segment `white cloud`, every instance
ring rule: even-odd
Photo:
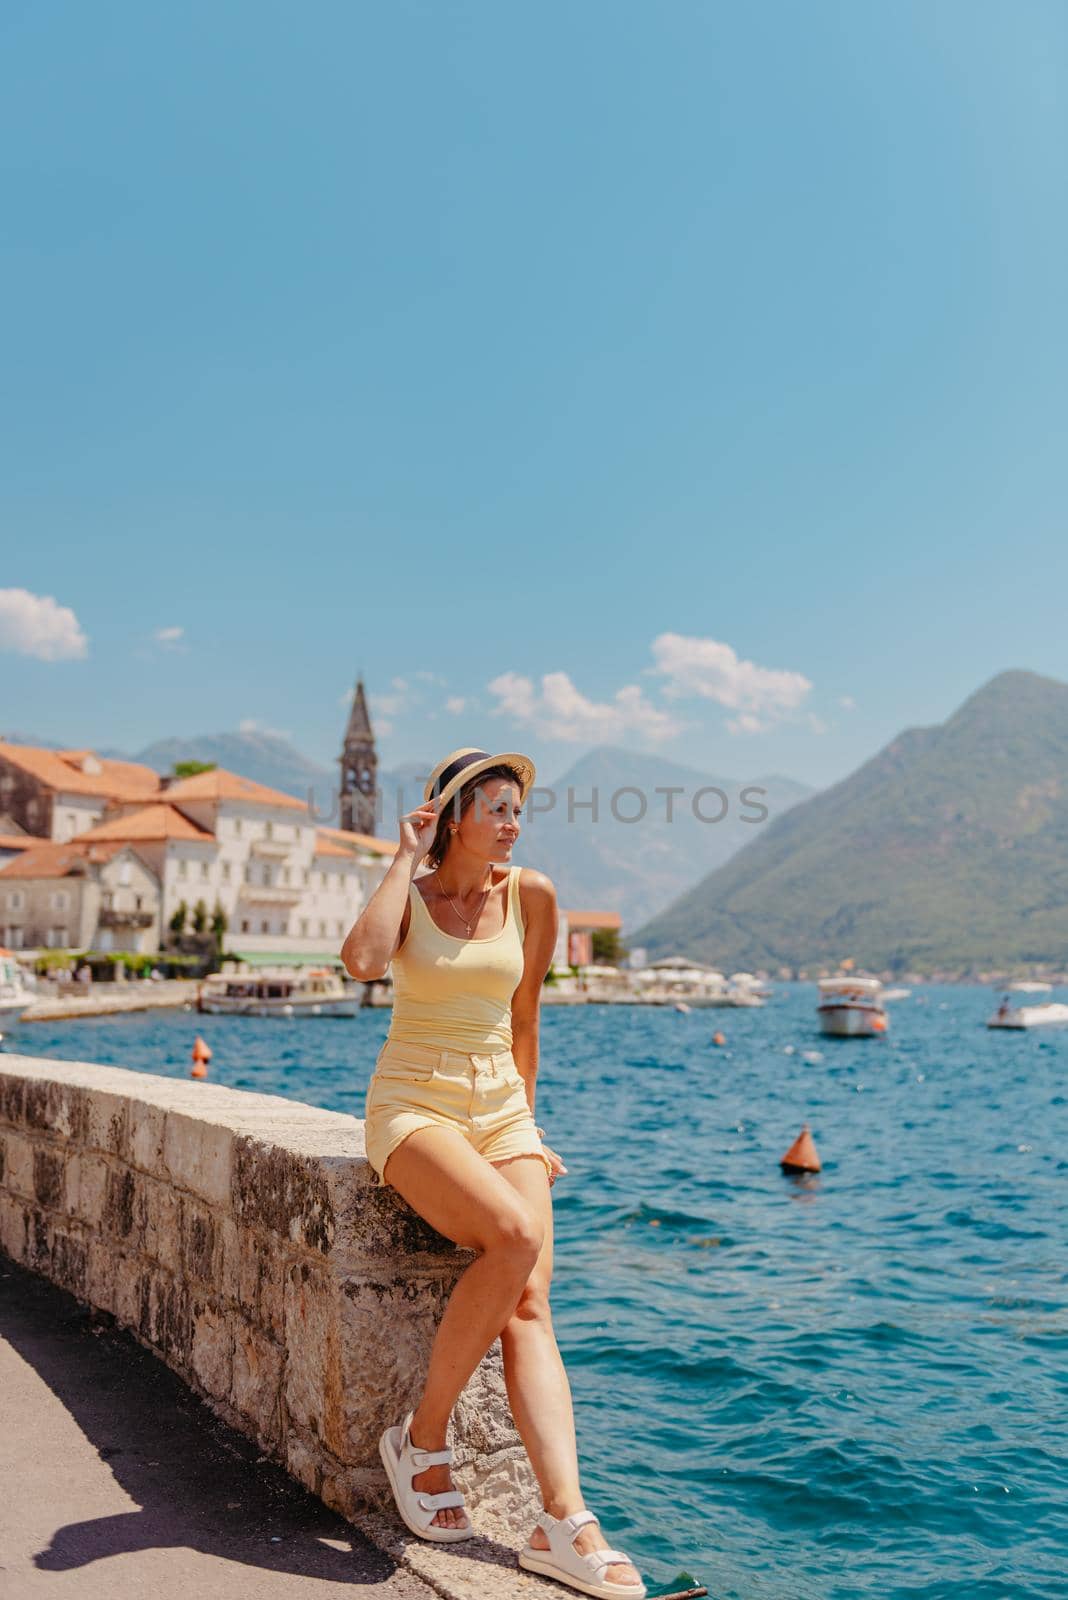
[[[729,733],[736,735],[758,734],[767,731],[769,725],[750,713],[744,713],[735,718],[728,719],[726,726]]]
[[[751,661],[740,659],[731,645],[712,639],[665,633],[653,640],[652,650],[656,665],[647,671],[667,678],[663,693],[671,700],[691,696],[712,700],[726,709],[743,713],[727,724],[731,732],[759,732],[798,708],[812,689],[812,682],[799,672],[763,667]]]
[[[655,742],[675,738],[686,725],[670,713],[650,703],[639,686],[629,684],[617,691],[611,701],[595,702],[582,694],[564,671],[543,674],[538,691],[530,678],[509,672],[500,675],[487,686],[500,703],[492,714],[505,715],[533,728],[542,738],[576,742],[615,740],[633,731]]]
[[[291,740],[293,733],[289,730],[282,730],[270,727],[252,718],[241,719],[239,726],[239,732],[247,734],[258,734],[284,740]]]
[[[422,681],[444,687],[447,686],[447,680],[438,673],[424,669],[413,671],[412,676]]]
[[[377,727],[377,720],[380,713],[387,716],[392,716],[405,709],[405,696],[402,692],[395,694],[373,694],[368,696],[369,708],[375,715]]]
[[[461,696],[451,696],[446,699],[444,709],[451,714],[459,714],[463,712],[466,704],[466,699]]]
[[[39,596],[21,588],[0,589],[0,648],[48,661],[85,658],[88,654],[88,641],[72,609],[61,605],[51,596]]]
[[[175,649],[184,648],[184,637],[185,629],[181,626],[168,626],[156,629],[153,636],[155,641],[165,649]]]
[[[839,703],[844,709],[852,711],[857,708],[855,699],[851,696],[846,695],[839,698]]]
[[[818,735],[824,735],[828,730],[828,724],[820,717],[814,713],[809,713],[807,718],[808,724],[811,730]]]
[[[398,676],[391,680],[392,687],[397,691],[404,692],[408,689],[408,683],[404,678]]]

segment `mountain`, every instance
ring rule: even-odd
[[[306,758],[288,740],[266,732],[239,731],[160,739],[148,745],[133,758],[163,774],[170,773],[176,763],[193,760],[213,763],[249,779],[304,799],[312,789],[317,795],[326,790],[335,791],[338,783],[337,770],[331,771]]]
[[[589,751],[553,781],[539,775],[537,803],[524,808],[523,827],[515,862],[537,866],[553,877],[561,907],[618,910],[626,938],[633,925],[661,911],[709,871],[725,862],[769,823],[754,821],[763,806],[774,820],[813,792],[805,785],[778,775],[743,780],[719,777],[694,768],[604,744]],[[289,740],[264,732],[240,731],[158,739],[135,754],[98,747],[98,754],[140,762],[165,775],[178,761],[214,762],[242,776],[310,802],[320,823],[338,826],[338,771],[309,760]],[[434,762],[423,760],[379,771],[379,837],[396,840],[399,816],[421,803],[424,781]],[[588,807],[594,793],[599,804],[596,821]],[[637,821],[618,820],[639,814],[644,801],[646,815]],[[576,802],[568,819],[568,789]],[[671,788],[680,791],[670,798],[661,791]],[[20,736],[15,742],[44,742]]]
[[[525,809],[522,835],[515,852],[515,861],[540,867],[555,881],[560,906],[619,911],[627,944],[632,942],[629,930],[668,904],[712,868],[726,861],[766,824],[754,821],[763,806],[776,818],[812,792],[806,786],[784,777],[727,778],[606,744],[590,750],[551,783],[539,775],[537,796]],[[597,795],[596,819],[588,803]],[[670,787],[680,791],[670,800],[665,793]],[[569,817],[569,789],[574,793]]]
[[[747,846],[632,935],[655,958],[680,950],[718,967],[809,968],[851,957],[874,970],[965,973],[1037,963],[1065,964],[1068,947],[1068,685],[1027,671],[1006,671],[978,690],[942,725],[906,730],[849,777],[769,822]]]

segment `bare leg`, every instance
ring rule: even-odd
[[[459,1394],[514,1310],[541,1249],[544,1225],[529,1203],[453,1130],[437,1126],[417,1129],[389,1156],[384,1174],[409,1205],[438,1231],[460,1245],[481,1252],[456,1282],[435,1335],[422,1396],[411,1421],[411,1439],[421,1449],[434,1450],[445,1447],[449,1419]],[[435,1493],[452,1488],[450,1469],[442,1464],[413,1475],[414,1487]],[[439,1509],[432,1521],[443,1526],[467,1527],[471,1524],[461,1507]]]
[[[553,1217],[548,1177],[540,1157],[513,1157],[494,1165],[544,1222],[544,1243],[517,1305],[500,1335],[506,1386],[513,1417],[537,1477],[545,1509],[558,1519],[585,1508],[580,1485],[573,1408],[569,1383],[553,1330],[549,1301],[553,1248]],[[609,1544],[596,1524],[587,1524],[575,1535],[574,1546],[582,1554]],[[602,1571],[608,1582],[640,1586],[642,1577],[630,1563],[612,1563]],[[549,1540],[536,1525],[529,1541],[535,1549],[549,1549]]]

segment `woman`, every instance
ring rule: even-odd
[[[552,1252],[551,1184],[566,1168],[534,1123],[540,996],[558,935],[554,885],[542,872],[510,865],[523,802],[536,774],[533,762],[518,753],[495,754],[470,748],[455,751],[438,765],[425,786],[424,803],[402,818],[397,856],[345,941],[341,957],[350,974],[365,981],[381,977],[392,963],[394,1002],[391,1026],[368,1088],[365,1125],[367,1157],[377,1182],[388,1184],[437,1231],[478,1255],[457,1281],[437,1330],[420,1401],[380,1440],[380,1450],[401,1518],[419,1537],[451,1543],[475,1532],[451,1480],[447,1428],[456,1399],[498,1335],[510,1408],[539,1483],[544,1507],[518,1562],[591,1595],[642,1600],[646,1588],[623,1552],[606,1548],[594,1515],[583,1508],[570,1389],[553,1332],[549,1304]],[[433,871],[414,876],[424,857]]]

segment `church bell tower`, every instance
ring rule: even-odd
[[[357,682],[341,754],[340,825],[342,829],[371,835],[375,834],[377,777],[377,756],[365,696],[362,677]]]

